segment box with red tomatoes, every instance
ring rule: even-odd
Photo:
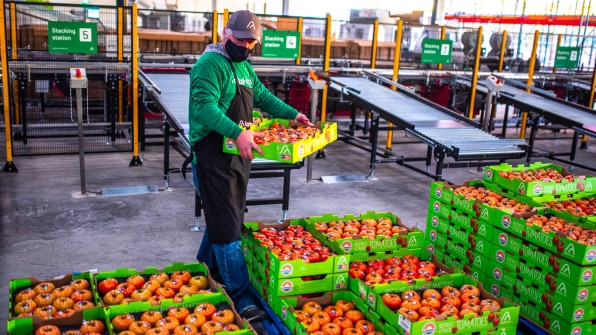
[[[109,320],[106,309],[97,307],[87,309],[79,310],[68,316],[42,319],[38,316],[9,319],[7,325],[7,333],[10,335],[60,335],[70,333],[91,334],[109,334]]]
[[[70,316],[76,311],[95,307],[100,305],[95,294],[95,290],[92,279],[93,275],[91,272],[76,272],[78,273],[69,274],[56,279],[46,280],[40,280],[36,278],[25,278],[11,279],[9,285],[10,289],[8,302],[9,308],[9,318],[14,317],[24,317],[36,315],[41,318],[60,317]]]
[[[97,300],[101,302],[102,307],[123,304],[133,301],[140,301],[149,302],[156,305],[165,300],[181,301],[190,295],[206,295],[221,292],[222,288],[210,277],[209,270],[204,263],[183,263],[179,262],[168,265],[161,269],[150,267],[140,271],[128,268],[122,268],[106,272],[100,272],[94,275],[93,283],[96,288]]]
[[[396,327],[400,334],[423,334],[430,333],[439,335],[444,334],[465,334],[491,331],[500,334],[515,334],[518,321],[520,308],[508,299],[498,298],[486,291],[482,285],[473,278],[468,276],[456,277],[451,283],[433,288],[394,290],[383,292],[378,292],[379,300],[376,309],[377,313],[385,320]]]
[[[349,291],[345,290],[328,292],[320,297],[306,297],[300,296],[284,297],[275,312],[294,335],[309,335],[317,331],[321,331],[325,334],[365,334],[375,332],[386,335],[397,334],[397,330],[391,325],[382,320],[376,312],[369,308],[357,297]]]
[[[255,137],[255,141],[263,151],[263,156],[254,151],[255,157],[278,161],[284,163],[295,163],[323,148],[337,139],[337,124],[333,122],[317,122],[314,127],[296,126],[294,121],[282,119],[265,119],[256,127],[251,130],[262,133],[263,137]],[[234,140],[224,136],[223,145],[223,152],[231,154],[239,155],[239,150]]]
[[[307,219],[307,228],[314,236],[339,254],[351,254],[363,252],[370,252],[389,251],[404,248],[421,248],[424,244],[424,233],[416,228],[410,228],[404,225],[399,217],[392,213],[370,211],[359,215],[347,214],[342,217],[335,214],[325,214],[321,216],[312,216]]]
[[[565,168],[555,164],[536,162],[528,166],[520,165],[515,167],[506,163],[499,165],[486,167],[484,174],[484,181],[492,183],[517,194],[532,197],[547,195],[553,195],[572,194],[580,192],[596,192],[596,177],[590,176],[572,174]]]

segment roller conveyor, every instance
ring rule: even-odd
[[[188,158],[192,150],[187,138],[189,129],[188,112],[188,106],[190,86],[190,79],[188,74],[162,73],[145,73],[140,70],[140,77],[150,97],[164,115],[166,123],[164,143],[164,177],[167,181],[169,172],[182,170],[178,168],[169,169],[169,140],[172,135],[177,137],[184,147],[182,154]],[[302,168],[302,161],[295,164],[289,164],[258,158],[252,161],[251,178],[283,178],[282,198],[252,199],[247,199],[247,206],[258,205],[281,204],[283,212],[281,220],[285,220],[289,206],[290,184],[290,170]],[[201,209],[200,198],[197,194],[195,214],[199,218]]]
[[[342,97],[353,101],[364,106],[377,114],[386,121],[404,128],[408,132],[434,149],[437,163],[437,173],[434,177],[440,180],[444,155],[451,157],[457,161],[494,159],[499,160],[525,157],[526,142],[518,139],[502,139],[480,130],[475,123],[460,115],[422,98],[409,91],[408,89],[392,83],[386,79],[373,75],[375,82],[366,77],[331,77],[331,87],[341,92]],[[396,86],[396,91],[380,85],[377,81]],[[375,164],[376,159],[371,157],[371,166]],[[373,156],[377,148],[372,148]],[[427,166],[431,163],[427,161]]]

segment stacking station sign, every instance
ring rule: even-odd
[[[426,64],[450,64],[452,56],[452,48],[453,42],[450,40],[433,39],[425,38],[423,41],[422,48],[421,63]]]
[[[48,24],[48,29],[49,53],[64,53],[87,54],[96,54],[98,50],[97,33],[97,24],[93,22],[73,22],[51,21]]]
[[[556,52],[554,67],[557,68],[577,68],[579,63],[579,59],[580,49],[579,47],[572,47],[558,46]]]
[[[285,31],[281,31],[263,30],[262,51],[262,56],[270,58],[298,58],[300,41],[300,36],[299,32]]]

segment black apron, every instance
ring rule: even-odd
[[[194,147],[197,158],[199,186],[209,239],[214,244],[230,243],[240,240],[241,229],[244,219],[247,189],[251,167],[251,160],[243,158],[239,155],[229,154],[222,152],[223,136],[213,130],[202,139],[197,142]],[[236,94],[226,114],[230,119],[239,124],[243,121],[249,125],[252,121],[253,99],[253,90],[240,85],[235,69],[230,61],[236,84]]]

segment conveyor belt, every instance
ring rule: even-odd
[[[188,74],[156,73],[145,73],[141,71],[141,77],[148,93],[166,117],[166,124],[164,152],[164,177],[167,178],[168,173],[172,171],[179,171],[180,169],[169,169],[169,137],[175,133],[186,148],[186,155],[190,155],[191,150],[188,138],[189,123],[188,118],[188,106],[190,86],[190,79]],[[289,205],[290,170],[302,168],[302,161],[295,164],[288,164],[259,158],[255,158],[252,163],[251,178],[283,178],[282,198],[254,199],[247,200],[247,205],[259,205],[282,204],[283,213],[281,220],[285,219]],[[201,203],[198,195],[195,204],[196,217],[200,216]],[[173,132],[169,131],[170,126],[174,128]]]

